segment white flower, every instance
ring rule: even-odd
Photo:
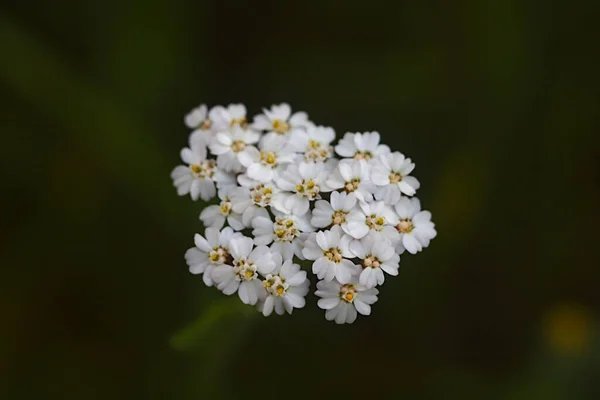
[[[295,157],[295,154],[287,143],[287,139],[280,136],[273,136],[261,142],[261,151],[253,147],[249,147],[247,152],[239,153],[239,160],[244,167],[247,167],[247,176],[252,179],[265,183],[271,182],[274,178],[276,169],[282,165],[293,162]]]
[[[350,249],[355,256],[362,260],[362,265],[363,269],[360,274],[359,281],[361,285],[370,288],[383,284],[385,279],[383,271],[394,276],[398,275],[400,257],[395,251],[393,245],[379,234],[373,232],[359,241],[355,240],[350,245]]]
[[[282,191],[275,195],[273,199],[273,205],[279,212],[301,215],[305,214],[309,210],[310,202],[316,199],[320,199],[320,191],[329,191],[325,184],[328,173],[322,164],[308,163],[300,163],[299,165],[292,163],[275,179],[278,186]]]
[[[281,257],[274,257],[276,264],[275,270],[264,277],[263,284],[268,294],[264,301],[259,302],[258,309],[262,312],[264,316],[269,316],[274,309],[277,314],[282,315],[286,312],[292,314],[293,308],[301,308],[305,306],[305,297],[309,290],[309,280],[308,282],[306,271],[301,271],[299,264],[294,264],[291,260],[287,260],[282,264]]]
[[[400,253],[404,252],[404,248],[412,254],[415,254],[420,251],[425,247],[428,247],[430,240],[436,236],[435,224],[431,220],[431,213],[428,211],[421,211],[420,199],[401,197],[395,208],[396,212],[399,217],[399,222],[397,225],[397,230],[400,234],[396,250]]]
[[[193,274],[203,274],[203,280],[207,286],[213,286],[212,270],[226,264],[231,265],[232,261],[229,248],[230,242],[233,238],[241,237],[241,234],[234,232],[231,228],[226,227],[220,233],[218,229],[207,228],[205,231],[206,238],[198,234],[194,235],[195,246],[187,250],[185,254],[186,263],[189,265],[189,271]]]
[[[236,125],[229,130],[216,133],[215,138],[210,146],[211,153],[217,156],[217,165],[225,171],[232,171],[239,172],[242,166],[239,160],[245,156],[251,157],[251,152],[258,151],[250,145],[257,143],[259,139],[259,133],[244,129]]]
[[[219,106],[213,107],[210,111],[209,116],[213,123],[213,131],[218,132],[225,131],[235,126],[240,126],[244,128],[247,126],[246,117],[246,107],[242,104],[231,104],[226,108]]]
[[[344,192],[331,192],[330,202],[323,200],[318,200],[315,204],[311,221],[312,225],[318,228],[325,228],[334,225],[339,225],[347,233],[349,233],[348,224],[346,218],[350,212],[354,209],[357,201],[356,196],[352,193],[348,194]]]
[[[202,104],[197,107],[193,109],[185,116],[184,121],[186,126],[191,129],[196,129],[209,130],[212,124],[210,119],[208,119],[208,112],[206,104]]]
[[[257,182],[251,189],[246,187],[236,187],[228,193],[231,200],[233,212],[242,215],[242,221],[245,227],[252,227],[252,220],[260,216],[269,218],[267,208],[269,205],[274,192],[278,189],[272,184],[263,184]]]
[[[320,308],[326,310],[325,316],[328,321],[335,320],[336,324],[353,323],[357,316],[357,312],[366,316],[370,315],[371,311],[371,305],[377,301],[378,290],[375,288],[368,289],[358,283],[355,278],[351,283],[343,284],[336,281],[318,281],[315,296],[321,297],[317,303]]]
[[[375,187],[370,180],[370,170],[369,166],[365,160],[342,160],[337,166],[327,181],[327,185],[332,189],[342,189],[347,193],[354,193],[359,201],[364,202],[369,202],[373,200],[373,193]]]
[[[263,113],[256,116],[253,123],[253,128],[260,131],[264,131],[268,132],[263,139],[264,140],[274,136],[288,136],[292,134],[298,129],[305,129],[310,125],[307,114],[304,112],[291,113],[291,107],[285,103],[278,105],[272,105],[270,110],[263,109]]]
[[[181,159],[187,166],[182,165],[175,167],[171,174],[171,177],[179,195],[185,195],[189,193],[194,201],[200,198],[206,202],[216,195],[215,181],[217,178],[215,177],[216,169],[214,160],[208,160],[206,146],[204,142],[198,139],[190,139],[190,147],[181,150]]]
[[[343,157],[349,158],[353,158],[357,160],[370,160],[391,151],[388,146],[379,144],[380,140],[380,136],[378,132],[353,133],[347,132],[335,148],[336,153]]]
[[[245,226],[242,220],[242,215],[238,213],[234,212],[231,199],[228,195],[229,191],[225,190],[219,190],[219,197],[221,201],[219,205],[212,205],[204,208],[200,214],[200,219],[206,227],[210,227],[218,229],[221,229],[226,221],[227,221],[230,227],[237,231],[243,230]]]
[[[299,259],[304,259],[302,255],[302,244],[304,237],[303,233],[313,232],[314,228],[310,225],[310,213],[300,216],[280,213],[276,210],[272,210],[275,216],[275,223],[269,217],[257,217],[252,221],[254,241],[258,245],[267,245],[271,244],[271,251],[277,253],[281,254],[284,260],[292,259],[295,254]]]
[[[359,204],[360,209],[356,209],[349,213],[346,218],[347,223],[346,227],[347,233],[356,239],[360,239],[366,236],[370,231],[380,233],[389,240],[394,240],[398,238],[398,234],[394,226],[398,223],[398,219],[393,210],[382,202],[374,202],[369,204],[365,203]]]
[[[404,155],[398,152],[382,155],[377,159],[372,161],[371,168],[371,178],[374,184],[378,186],[375,192],[376,199],[385,201],[386,204],[394,204],[400,199],[401,193],[411,196],[415,194],[420,185],[419,181],[415,178],[409,175],[416,165],[411,162],[411,158],[405,158]]]
[[[349,247],[352,238],[344,233],[339,226],[334,226],[328,231],[322,231],[310,234],[304,245],[303,254],[306,259],[315,261],[312,267],[312,271],[316,274],[319,279],[323,279],[329,281],[336,279],[341,283],[348,283],[351,279],[353,275],[358,275],[361,269],[348,259],[355,257]]]
[[[290,137],[290,143],[296,151],[304,154],[304,161],[309,162],[324,162],[331,158],[333,154],[333,148],[331,144],[335,139],[335,132],[333,128],[320,126],[310,126],[305,130],[296,130]]]
[[[230,253],[233,259],[232,266],[226,265],[213,270],[213,277],[218,289],[223,291],[224,294],[231,295],[237,291],[240,298],[245,304],[253,305],[265,298],[267,294],[266,290],[261,281],[258,274],[266,276],[272,272],[276,266],[274,257],[266,246],[259,246],[253,249],[253,239],[246,237],[236,237],[231,240],[229,244],[230,248]]]

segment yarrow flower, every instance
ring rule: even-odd
[[[325,318],[338,324],[353,323],[359,314],[367,317],[378,299],[379,287],[399,273],[400,253],[416,254],[428,246],[437,233],[429,211],[422,211],[420,201],[414,196],[421,183],[412,175],[415,165],[411,159],[381,143],[379,132],[346,133],[336,145],[334,128],[312,124],[305,112],[293,112],[288,104],[284,103],[263,109],[261,113],[250,119],[243,104],[208,107],[202,104],[185,115],[184,123],[191,130],[187,146],[179,153],[183,164],[174,168],[171,177],[179,195],[206,202],[215,201],[202,207],[200,216],[205,232],[194,236],[195,246],[186,251],[185,257],[190,273],[201,275],[205,284],[216,288],[226,295],[236,295],[243,303],[256,307],[264,316],[290,314],[297,308],[304,308],[310,287],[309,272],[317,281],[315,294],[319,299],[316,305],[325,311]]]

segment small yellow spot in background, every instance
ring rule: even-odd
[[[251,278],[254,275],[252,271],[248,270],[249,271],[246,271],[245,275],[247,278]]]
[[[544,322],[544,333],[547,343],[553,351],[561,355],[572,356],[581,355],[589,348],[594,328],[591,314],[585,307],[575,304],[561,304],[550,310],[545,317]]]
[[[280,295],[282,295],[284,292],[284,288],[281,286],[280,285],[277,289],[277,293]]]
[[[346,300],[351,301],[353,300],[354,295],[351,293],[349,292],[345,294],[345,296]]]

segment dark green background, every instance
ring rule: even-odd
[[[4,3],[0,17],[0,176],[2,184],[0,234],[0,399],[122,399],[354,398],[463,399],[600,399],[600,276],[597,246],[599,221],[599,123],[598,2],[460,1],[417,2],[289,1],[35,1]],[[328,323],[311,296],[308,307],[289,316],[266,319],[218,293],[188,273],[182,256],[201,227],[197,216],[203,205],[177,196],[168,176],[188,138],[182,116],[197,103],[245,102],[251,114],[283,100],[308,113],[313,121],[344,131],[379,130],[385,142],[416,161],[422,204],[433,213],[439,235],[421,255],[403,257],[399,276],[386,282],[372,316],[347,327]]]

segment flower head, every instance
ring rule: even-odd
[[[356,265],[350,259],[354,257],[349,247],[352,240],[350,236],[346,235],[339,226],[334,226],[328,231],[320,231],[316,233],[312,233],[305,242],[305,246],[302,252],[305,258],[309,260],[315,260],[312,269],[319,279],[324,279],[328,281],[335,279],[342,283],[346,283],[350,281],[353,275],[357,275],[360,271]]]
[[[247,110],[242,103],[209,108],[202,104],[185,116],[185,124],[192,130],[188,140],[189,146],[180,151],[183,163],[174,169],[171,175],[178,194],[208,201],[218,195],[218,200],[203,207],[199,217],[206,228],[204,235],[196,234],[194,247],[186,251],[185,258],[191,274],[201,274],[206,285],[218,287],[226,296],[236,294],[244,304],[255,305],[264,316],[289,313],[304,306],[309,287],[308,273],[312,273],[317,281],[318,306],[325,310],[325,318],[340,324],[354,322],[358,314],[369,315],[387,275],[398,275],[400,254],[406,251],[415,254],[428,246],[436,231],[429,212],[421,210],[420,201],[414,196],[420,184],[411,174],[414,167],[411,159],[381,143],[378,132],[348,133],[335,145],[335,129],[313,124],[304,112],[292,113],[290,105],[284,103],[265,109],[248,124]],[[304,271],[296,260],[311,261]]]
[[[304,237],[303,233],[313,232],[314,228],[310,224],[310,215],[305,215],[301,216],[282,213],[274,210],[275,222],[268,217],[258,217],[253,220],[253,234],[256,244],[261,245],[267,245],[271,244],[271,250],[282,255],[284,260],[292,259],[294,255],[303,260],[302,251],[302,245]]]
[[[292,163],[280,174],[276,180],[277,185],[281,191],[273,198],[273,205],[278,211],[286,213],[292,213],[298,215],[303,215],[309,210],[310,202],[321,198],[321,191],[329,191],[325,183],[328,173],[323,164],[305,163],[296,164]]]
[[[327,181],[327,185],[334,190],[338,189],[348,194],[353,193],[360,202],[369,202],[373,200],[373,195],[374,187],[370,179],[370,168],[368,164],[365,160],[342,160],[337,166]]]
[[[380,140],[380,136],[378,132],[366,132],[364,133],[346,133],[335,148],[336,153],[345,158],[353,158],[356,160],[364,160],[368,161],[391,151],[388,146],[379,144]]]
[[[424,247],[428,247],[431,239],[435,238],[436,234],[435,225],[431,220],[431,213],[428,211],[421,211],[420,201],[416,198],[410,198],[402,197],[394,207],[399,218],[396,228],[400,236],[396,241],[397,245],[396,249],[398,253],[402,253],[406,249],[409,253],[414,254],[421,251]]]
[[[192,274],[203,274],[203,280],[207,286],[212,286],[213,282],[212,273],[214,268],[224,265],[231,265],[233,260],[229,248],[230,243],[233,238],[241,237],[241,233],[236,233],[230,228],[225,228],[221,231],[213,228],[207,228],[205,232],[206,238],[202,235],[196,234],[194,238],[195,246],[187,250],[185,257],[187,263]]]
[[[267,293],[266,298],[257,305],[259,309],[265,316],[269,316],[274,310],[277,314],[281,315],[285,313],[292,314],[293,308],[303,308],[305,305],[305,297],[309,290],[309,283],[306,272],[301,270],[299,264],[294,264],[290,259],[282,263],[282,258],[276,255],[275,260],[276,265],[273,271],[265,276],[262,283]]]
[[[231,128],[236,127],[247,128],[246,111],[246,107],[242,104],[231,104],[226,107],[218,106],[212,108],[209,114],[210,120],[213,120],[213,127],[214,131],[219,132],[226,131]]]
[[[303,159],[306,162],[325,162],[333,156],[333,148],[331,144],[335,138],[335,132],[333,128],[320,126],[308,126],[306,130],[296,130],[290,137],[290,143],[298,153],[304,154]]]
[[[371,314],[371,305],[378,300],[377,296],[379,292],[376,288],[367,288],[362,285],[356,279],[351,282],[343,284],[335,280],[331,281],[318,281],[316,295],[321,298],[317,303],[320,308],[326,310],[325,316],[327,320],[334,321],[338,324],[353,323],[356,319],[358,313],[367,316]]]
[[[305,129],[311,124],[308,120],[308,115],[304,112],[297,112],[292,115],[291,107],[286,102],[279,105],[274,105],[269,109],[263,109],[263,113],[256,116],[253,123],[253,128],[259,131],[266,131],[265,140],[274,136],[289,136],[299,129]]]
[[[411,162],[411,158],[405,158],[404,155],[398,152],[381,155],[378,159],[372,161],[371,172],[371,177],[373,182],[377,187],[375,194],[375,198],[383,201],[387,204],[394,205],[400,198],[401,194],[405,194],[412,197],[420,186],[419,180],[409,175],[416,165]]]
[[[217,172],[215,160],[207,159],[207,151],[205,143],[201,140],[191,138],[189,146],[181,150],[180,156],[182,160],[186,165],[177,166],[171,173],[171,177],[179,195],[185,195],[189,193],[193,201],[200,199],[207,201],[216,195],[215,181],[217,180]]]
[[[286,138],[278,136],[273,136],[262,141],[260,145],[260,150],[253,147],[248,148],[247,152],[239,154],[239,160],[242,165],[247,168],[246,174],[251,179],[265,183],[271,182],[275,177],[277,171],[283,166],[294,161],[295,155],[288,143]]]
[[[351,243],[350,248],[353,254],[361,260],[362,271],[359,278],[360,284],[370,288],[383,284],[385,279],[383,271],[392,276],[398,275],[398,269],[400,260],[400,256],[396,253],[392,244],[378,233],[372,233],[358,241],[356,240]]]
[[[272,272],[276,265],[273,255],[266,246],[260,246],[254,247],[254,243],[252,239],[244,236],[233,238],[230,242],[230,249],[232,260],[231,265],[226,265],[213,271],[212,275],[214,280],[217,284],[217,288],[227,295],[237,292],[241,300],[246,304],[254,305],[266,296],[259,274],[265,276]]]

